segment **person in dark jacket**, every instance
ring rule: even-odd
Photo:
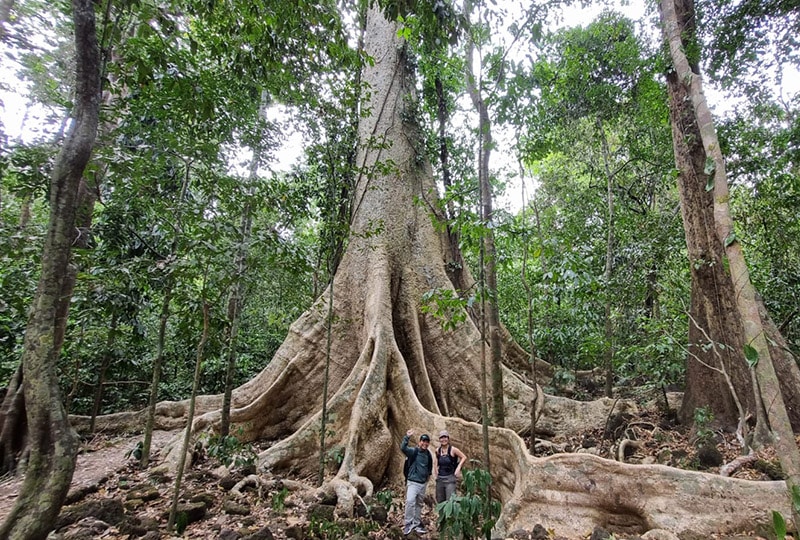
[[[439,440],[440,446],[436,452],[437,471],[436,480],[436,499],[437,503],[441,503],[453,496],[456,491],[457,480],[461,478],[461,471],[462,467],[467,461],[466,455],[460,450],[450,444],[450,437],[448,431],[444,430],[439,433]]]
[[[421,512],[427,483],[430,476],[436,472],[436,461],[432,452],[429,448],[430,438],[427,434],[420,435],[418,447],[408,447],[409,440],[415,431],[409,429],[403,439],[400,448],[409,461],[403,533],[408,536],[412,530],[419,534],[427,534],[421,522]]]

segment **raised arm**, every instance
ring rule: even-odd
[[[414,430],[409,429],[406,434],[403,438],[400,447],[401,450],[405,455],[410,457],[414,455],[415,448],[408,446],[409,441],[411,436],[414,434]]]

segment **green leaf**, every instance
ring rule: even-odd
[[[792,501],[793,507],[795,512],[800,513],[800,486],[794,484],[791,489]]]
[[[744,346],[744,354],[747,362],[750,367],[753,368],[757,365],[758,361],[758,354],[757,350],[753,347],[748,344]]]
[[[708,192],[713,190],[714,188],[714,179],[713,175],[709,175],[707,179],[707,184],[706,182],[705,190]]]
[[[773,529],[777,538],[784,538],[786,535],[786,523],[783,517],[780,512],[776,511],[772,511]]]
[[[706,159],[704,169],[704,173],[707,175],[711,175],[714,173],[716,166],[714,161],[712,157],[708,156]],[[712,186],[713,184],[713,177],[711,180]]]
[[[725,238],[724,245],[726,248],[731,245],[735,240],[736,242],[736,236],[734,231],[731,231],[729,235]]]

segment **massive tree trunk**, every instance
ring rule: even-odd
[[[734,429],[741,419],[731,388],[731,384],[745,412],[754,418],[758,416],[751,374],[744,357],[745,330],[737,308],[737,296],[722,243],[715,229],[714,193],[709,187],[713,181],[713,167],[707,167],[707,158],[690,93],[690,86],[676,70],[667,74],[673,138],[683,219],[692,277],[689,338],[689,355],[686,368],[687,386],[680,415],[683,422],[692,423],[695,408],[708,407],[719,426]],[[800,403],[798,396],[800,385],[800,372],[792,356],[775,344],[784,341],[759,301],[766,332],[771,341],[770,347],[788,412],[794,429],[800,429]],[[679,2],[675,9],[687,41],[694,35],[693,8],[690,2]],[[691,65],[694,73],[700,73],[696,62]],[[727,373],[730,383],[726,379],[721,369]]]
[[[100,99],[100,57],[95,28],[94,3],[84,0],[73,0],[76,53],[76,82],[74,122],[56,161],[51,183],[50,216],[42,258],[42,270],[26,330],[22,362],[22,380],[27,420],[29,456],[25,479],[14,507],[0,530],[0,538],[23,539],[38,539],[46,536],[55,520],[66,496],[73,473],[78,441],[69,423],[60,395],[56,366],[63,338],[63,323],[69,298],[64,296],[65,289],[71,289],[69,266],[71,247],[75,239],[76,205],[81,177],[90,157],[97,131]]]
[[[328,474],[321,489],[336,492],[339,514],[351,514],[357,494],[369,496],[377,485],[401,483],[403,456],[396,447],[408,428],[428,433],[447,428],[455,442],[469,455],[481,455],[480,394],[480,334],[472,318],[450,331],[421,310],[421,296],[430,289],[445,289],[470,281],[466,270],[448,275],[448,265],[457,249],[431,219],[440,212],[431,170],[424,155],[418,126],[414,122],[414,86],[403,43],[397,36],[397,28],[373,8],[368,14],[365,49],[375,62],[365,68],[364,80],[368,83],[367,111],[359,123],[360,147],[350,242],[334,277],[338,291],[333,300],[334,314],[330,348],[328,448],[340,451],[342,462]],[[782,483],[755,483],[659,466],[631,466],[580,453],[537,459],[529,455],[522,439],[511,428],[489,428],[494,493],[502,500],[504,508],[496,535],[539,523],[561,535],[580,538],[599,525],[620,533],[640,534],[655,527],[704,535],[752,528],[769,520],[768,510],[788,511],[790,504]],[[270,364],[259,375],[234,391],[231,418],[246,439],[274,442],[259,458],[260,468],[314,477],[318,471],[319,441],[326,348],[329,292],[293,324],[289,334]],[[528,429],[534,389],[508,368],[503,372],[508,424],[513,429]],[[203,396],[196,402],[200,416],[193,420],[193,431],[219,426],[221,396]],[[541,400],[537,429],[559,429],[558,399]],[[187,403],[161,403],[156,410],[161,422],[181,423],[186,413]],[[506,360],[516,364],[519,349],[508,343]],[[563,420],[581,416],[587,410],[576,405]],[[613,400],[592,403],[607,414]],[[175,445],[170,461],[181,454]],[[124,419],[115,415],[108,422]]]

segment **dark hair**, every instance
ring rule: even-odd
[[[420,441],[430,441],[430,439],[429,435],[425,434],[424,434],[420,436]]]

